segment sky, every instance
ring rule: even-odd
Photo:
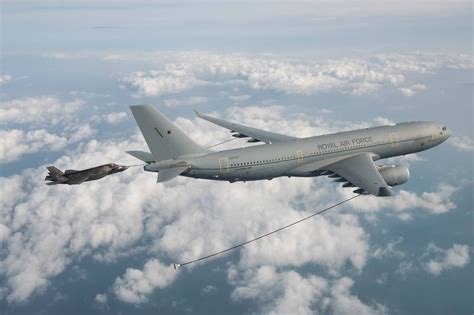
[[[94,1],[2,0],[1,5],[0,126],[0,314],[48,313],[235,314],[473,314],[473,100],[472,1],[382,1],[368,0],[346,1]],[[378,164],[401,164],[410,168],[410,181],[397,188],[395,198],[360,197],[328,213],[224,255],[174,271],[172,263],[191,260],[218,251],[278,228],[354,195],[327,178],[277,178],[270,181],[239,183],[215,182],[182,177],[157,185],[156,176],[137,167],[81,186],[46,186],[43,180],[50,164],[63,169],[79,169],[112,162],[127,165],[140,163],[124,151],[148,149],[127,106],[152,103],[200,145],[209,146],[229,139],[229,131],[196,118],[193,109],[254,127],[298,137],[304,137],[406,121],[427,120],[443,123],[454,131],[450,139],[438,147],[412,155],[384,160]],[[223,149],[249,145],[243,140],[236,140],[216,148]]]

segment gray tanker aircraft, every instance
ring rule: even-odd
[[[47,166],[49,173],[44,180],[48,181],[47,185],[65,184],[72,185],[78,185],[86,181],[90,181],[99,179],[104,177],[108,175],[124,171],[129,168],[126,166],[122,166],[111,163],[83,170],[67,170],[64,172],[53,166]]]
[[[204,115],[196,111],[198,117],[228,129],[238,138],[250,138],[247,142],[264,142],[265,144],[216,152],[205,148],[194,142],[152,105],[137,105],[130,108],[151,152],[137,151],[126,151],[131,155],[147,163],[143,170],[151,172],[158,172],[158,182],[165,182],[179,175],[193,178],[234,182],[240,181],[269,180],[282,176],[301,177],[328,176],[338,182],[343,183],[343,187],[355,187],[354,192],[360,194],[371,194],[377,196],[394,196],[391,187],[405,183],[409,177],[409,170],[403,165],[376,165],[373,161],[424,151],[440,144],[449,138],[451,131],[444,126],[434,122],[407,122],[394,125],[376,127],[303,138],[298,138],[262,130]]]

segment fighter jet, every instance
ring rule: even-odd
[[[424,121],[399,123],[392,125],[361,129],[311,137],[301,138],[266,131],[230,122],[196,112],[198,117],[228,129],[238,138],[249,138],[248,142],[261,142],[265,144],[216,152],[203,147],[194,142],[152,105],[137,105],[130,108],[151,152],[137,151],[126,152],[147,163],[144,167],[145,171],[158,172],[158,182],[164,182],[180,175],[194,178],[235,182],[271,179],[283,176],[302,177],[327,176],[360,194],[371,194],[377,196],[393,196],[392,186],[400,185],[408,181],[410,173],[406,166],[398,165],[377,165],[373,161],[420,152],[435,147],[449,138],[451,131],[442,124]]]
[[[83,170],[66,170],[64,173],[54,166],[48,166],[47,168],[49,172],[44,181],[51,181],[45,184],[49,185],[63,184],[74,185],[78,185],[86,181],[90,181],[99,179],[104,177],[108,175],[124,171],[129,168],[126,166],[122,166],[111,163]]]

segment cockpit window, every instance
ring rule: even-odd
[[[444,125],[442,128],[443,132],[444,131],[447,129]]]

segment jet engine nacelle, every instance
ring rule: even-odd
[[[386,166],[380,166],[378,169],[379,172],[389,186],[395,186],[403,184],[407,182],[409,178],[410,175],[409,170],[407,167],[399,165],[388,165]]]

